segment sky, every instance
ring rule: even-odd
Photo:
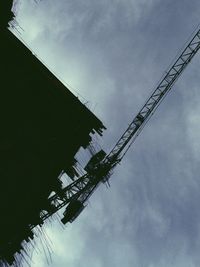
[[[199,208],[200,196],[200,167],[199,163],[200,147],[200,99],[199,82],[200,54],[197,54],[136,140],[131,149],[122,162],[116,169],[110,181],[111,185],[109,189],[102,185],[91,198],[87,207],[74,223],[63,227],[56,220],[45,228],[53,253],[48,261],[40,244],[40,238],[36,239],[37,244],[33,256],[31,267],[45,267],[49,266],[64,267],[167,267],[200,267],[200,212]],[[16,19],[20,26],[16,26],[20,36],[36,56],[58,76],[64,83],[72,88],[72,92],[80,97],[103,122],[107,129],[102,139],[99,141],[107,152],[112,148],[144,103],[176,55],[199,26],[200,3],[196,0],[75,0],[44,0],[40,1],[28,0],[18,0]]]

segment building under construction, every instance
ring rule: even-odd
[[[144,127],[185,69],[200,49],[200,28],[194,35],[167,70],[152,93],[108,154],[102,150],[95,152],[90,144],[92,138],[91,134],[97,133],[101,135],[105,127],[55,76],[44,66],[32,54],[7,28],[7,23],[14,17],[11,11],[12,1],[7,0],[6,4],[1,2],[0,11],[0,35],[1,39],[0,46],[2,54],[1,67],[1,109],[0,154],[1,160],[0,179],[0,210],[1,214],[0,227],[0,265],[8,265],[13,263],[17,267],[30,245],[34,244],[33,239],[37,229],[41,232],[41,227],[45,220],[49,218],[59,210],[65,207],[61,220],[63,224],[74,221],[85,208],[90,197],[101,183],[108,184],[114,169],[122,160]],[[83,168],[81,175],[77,172],[75,155],[80,147],[86,148],[88,146],[92,156]],[[67,174],[72,179],[66,184],[62,183],[63,173]]]
[[[13,0],[3,0],[0,4],[0,36],[1,40],[0,44],[1,52],[1,99],[0,112],[1,116],[0,147],[0,156],[1,160],[0,173],[0,210],[1,214],[0,227],[0,265],[11,264],[16,261],[18,253],[23,251],[23,242],[28,242],[35,237],[32,231],[35,225],[42,225],[43,222],[40,217],[42,211],[48,211],[50,208],[47,200],[52,191],[57,192],[61,189],[61,183],[58,178],[61,172],[65,171],[69,176],[73,177],[75,170],[73,167],[75,162],[74,156],[81,147],[86,148],[91,140],[91,134],[96,132],[101,135],[105,128],[100,120],[84,105],[33,55],[31,51],[8,30],[8,22],[13,19],[14,15],[11,10]]]

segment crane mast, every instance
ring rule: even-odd
[[[128,127],[108,155],[103,151],[98,152],[96,156],[95,163],[91,161],[86,173],[82,176],[64,188],[60,188],[55,194],[48,199],[48,206],[45,211],[45,212],[40,215],[41,223],[60,209],[67,205],[62,222],[64,223],[73,221],[78,216],[85,206],[88,199],[98,186],[102,183],[108,182],[114,168],[122,159],[134,141],[154,112],[167,94],[171,89],[175,82],[180,76],[191,60],[198,51],[200,47],[200,28],[189,42],[185,48],[165,74],[151,95],[129,125]],[[36,226],[32,224],[32,228]]]

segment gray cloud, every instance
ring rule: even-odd
[[[180,267],[196,267],[200,265],[199,248],[200,243],[199,220],[200,213],[197,205],[200,201],[199,158],[200,145],[199,140],[199,85],[198,81],[200,60],[198,55],[188,68],[145,128],[132,149],[112,177],[110,190],[102,186],[91,199],[88,207],[75,223],[62,230],[59,225],[48,227],[47,231],[54,243],[53,266],[63,267],[110,266],[166,267],[171,266]],[[44,0],[37,4],[32,1],[21,0],[17,19],[24,30],[22,37],[37,55],[67,83],[71,84],[79,93],[96,105],[95,112],[105,123],[108,129],[102,142],[108,151],[115,142],[141,106],[180,48],[199,22],[200,3],[196,0],[186,1],[159,0],[153,1],[138,0],[114,1],[63,1]],[[47,266],[44,255],[35,253],[33,266]]]

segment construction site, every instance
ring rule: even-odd
[[[90,198],[100,185],[110,186],[110,180],[115,168],[119,165],[146,124],[160,105],[165,97],[171,90],[178,79],[200,49],[200,31],[199,27],[185,44],[163,75],[149,96],[108,153],[100,147],[96,148],[93,144],[95,136],[103,136],[106,127],[103,122],[64,85],[32,52],[29,48],[14,35],[10,29],[15,26],[15,13],[12,0],[7,0],[0,4],[0,35],[1,39],[0,46],[2,52],[1,69],[1,121],[0,156],[1,160],[0,177],[0,210],[1,214],[0,229],[0,266],[22,266],[24,262],[31,266],[31,252],[35,246],[36,232],[41,233],[45,223],[59,213],[57,218],[62,225],[73,223],[88,204]],[[81,149],[88,151],[90,156],[85,165],[80,168],[76,155]],[[69,183],[63,183],[63,176],[67,177]],[[148,235],[148,228],[144,243]]]

